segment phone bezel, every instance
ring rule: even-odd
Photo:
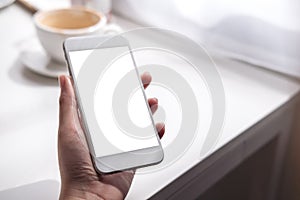
[[[149,105],[148,105],[144,89],[143,89],[141,80],[139,79],[143,94],[148,110],[152,123],[154,131],[158,141],[158,146],[147,148],[116,154],[100,157],[96,157],[94,149],[93,144],[87,124],[85,114],[81,103],[80,96],[75,77],[74,79],[74,88],[79,110],[83,124],[85,135],[93,162],[96,169],[99,173],[109,173],[131,169],[133,169],[160,163],[163,159],[164,156],[162,147],[160,141],[159,136],[156,129]],[[139,73],[128,40],[121,36],[114,36],[114,39],[108,43],[104,42],[112,38],[108,37],[98,36],[85,36],[81,37],[70,38],[66,39],[63,45],[64,52],[70,76],[74,78],[74,72],[72,67],[72,63],[69,56],[69,52],[72,51],[88,50],[104,48],[123,47],[125,46],[129,48],[134,65],[138,77]]]

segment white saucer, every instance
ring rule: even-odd
[[[64,74],[68,75],[68,71],[65,63],[61,63],[51,60],[51,59],[46,53],[36,36],[32,37],[32,36],[24,39],[16,44],[16,48],[20,50],[20,52],[19,56],[20,60],[27,68],[36,73],[43,76],[53,78],[58,78],[58,76]]]
[[[8,6],[14,2],[16,0],[1,0],[0,3],[0,9]]]
[[[63,74],[67,75],[68,71],[65,63],[59,63],[55,61],[51,60],[51,59],[45,52],[37,50],[25,50],[20,53],[20,59],[23,64],[29,69],[34,72],[41,75],[52,78],[58,78],[58,76]]]

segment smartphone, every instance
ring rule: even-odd
[[[91,156],[96,170],[101,173],[108,173],[143,167],[160,163],[163,159],[164,154],[145,93],[138,69],[135,62],[133,53],[130,47],[128,40],[119,35],[109,39],[98,36],[86,36],[67,39],[63,45],[66,60],[69,72],[74,82],[74,88],[78,105],[78,110],[82,123]],[[134,125],[128,126],[131,124],[128,112],[128,94],[134,91],[134,99],[137,104],[132,106],[134,111],[130,116],[138,115],[138,119],[142,126]],[[121,86],[120,94],[116,95],[116,85]],[[120,84],[124,78],[127,78],[126,82]]]

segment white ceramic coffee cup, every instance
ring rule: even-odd
[[[69,37],[84,36],[82,35],[101,34],[118,33],[121,31],[119,27],[115,25],[107,25],[107,21],[105,16],[100,13],[90,10],[83,8],[69,8],[65,9],[60,9],[45,11],[41,11],[37,12],[34,16],[34,23],[36,28],[37,34],[41,44],[48,54],[55,60],[59,62],[65,62],[64,56],[63,49],[62,45],[65,39]]]

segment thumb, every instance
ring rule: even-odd
[[[76,119],[75,118],[77,115],[77,106],[74,92],[73,87],[71,83],[71,79],[66,76],[63,75],[59,77],[59,81],[61,89],[61,93],[59,101],[60,104],[59,115],[60,126],[69,125],[71,124],[69,123],[74,123]],[[76,112],[76,116],[75,114]]]

